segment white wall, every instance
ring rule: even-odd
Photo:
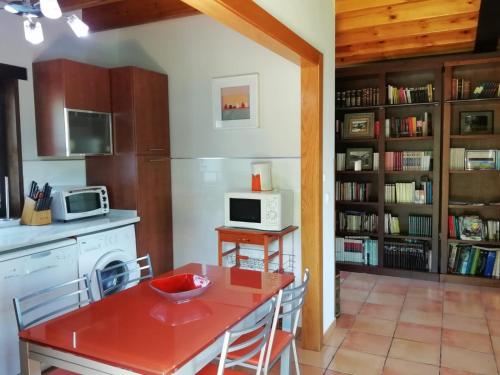
[[[324,101],[323,106],[324,110],[323,117],[323,177],[324,181],[323,230],[323,323],[325,332],[335,319],[334,303],[335,295],[334,222],[334,172],[333,168],[334,152],[334,101],[335,97],[334,80],[334,45],[335,41],[334,12],[334,1],[328,0],[253,0],[259,5],[324,54]]]
[[[53,58],[64,57],[99,65],[108,66],[115,65],[117,55],[114,47],[118,32],[111,32],[92,35],[85,39],[79,39],[75,37],[67,24],[62,20],[55,21],[43,19],[42,24],[44,32],[45,40],[41,45],[34,46],[24,40],[22,18],[2,11],[0,15],[0,63],[16,65],[27,68],[28,72],[28,81],[19,81],[20,109],[20,115],[24,176],[25,187],[33,179],[41,183],[49,182],[53,184],[85,184],[85,166],[83,160],[59,160],[41,159],[37,155],[34,104],[31,66],[33,61]]]

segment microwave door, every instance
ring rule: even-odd
[[[87,193],[81,193],[70,195],[65,197],[67,213],[70,214],[83,213],[90,212],[101,209],[101,198],[99,193],[95,192],[89,192]]]
[[[262,200],[258,199],[232,198],[230,198],[229,206],[230,220],[232,222],[249,223],[260,224],[262,221],[261,214],[262,216],[262,210],[261,206]]]

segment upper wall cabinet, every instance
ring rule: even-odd
[[[116,154],[125,153],[134,153],[138,155],[170,155],[168,96],[168,79],[167,75],[134,67],[110,69],[111,83],[113,95],[112,101],[113,117],[115,136],[115,150]]]
[[[96,154],[112,154],[110,77],[108,69],[63,59],[46,61],[33,63],[33,73],[38,151],[38,156],[68,156]]]

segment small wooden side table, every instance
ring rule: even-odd
[[[236,266],[239,266],[240,259],[247,259],[247,257],[240,255],[240,243],[248,244],[261,245],[264,247],[263,265],[264,263],[264,272],[268,272],[269,268],[269,261],[279,255],[279,272],[283,271],[283,237],[288,234],[293,232],[299,228],[296,226],[290,226],[280,231],[269,231],[253,230],[221,226],[215,229],[218,233],[218,260],[219,266],[222,266],[224,257],[235,252]],[[279,240],[279,250],[269,255],[269,246],[274,240]],[[227,251],[223,251],[223,243],[225,242],[235,243],[235,247]]]

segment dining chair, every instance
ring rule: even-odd
[[[268,374],[269,370],[277,363],[285,349],[291,347],[293,352],[296,370],[296,374],[300,375],[300,369],[296,345],[296,336],[301,313],[307,290],[310,277],[309,269],[306,268],[301,285],[286,289],[282,291],[282,296],[280,299],[280,304],[276,305],[276,310],[271,330],[265,358],[262,371],[264,374]],[[256,369],[258,364],[258,358],[252,355],[243,366]],[[290,330],[276,328],[280,319],[282,320],[282,326],[286,325],[285,320],[291,322]]]
[[[99,289],[100,297],[104,298],[118,291],[125,289],[127,285],[134,283],[138,283],[144,280],[153,278],[154,276],[150,256],[148,253],[147,255],[125,262],[121,262],[117,264],[96,270],[97,281]]]
[[[72,310],[86,305],[92,302],[92,298],[89,286],[89,280],[87,275],[80,278],[37,291],[21,297],[14,297],[13,301],[17,324],[19,331],[29,328],[36,324],[56,317]],[[76,373],[66,370],[55,368],[50,368],[43,374],[50,375],[77,375]]]
[[[225,332],[222,349],[218,365],[214,364],[208,364],[196,374],[203,375],[246,375],[249,373],[232,369],[235,366],[240,366],[249,367],[246,363],[249,359],[255,356],[257,358],[256,370],[256,374],[260,374],[263,365],[264,357],[269,336],[276,312],[276,306],[279,306],[282,295],[282,290],[277,296],[272,298],[268,303],[267,310],[263,317],[253,326],[240,330],[230,330]]]

